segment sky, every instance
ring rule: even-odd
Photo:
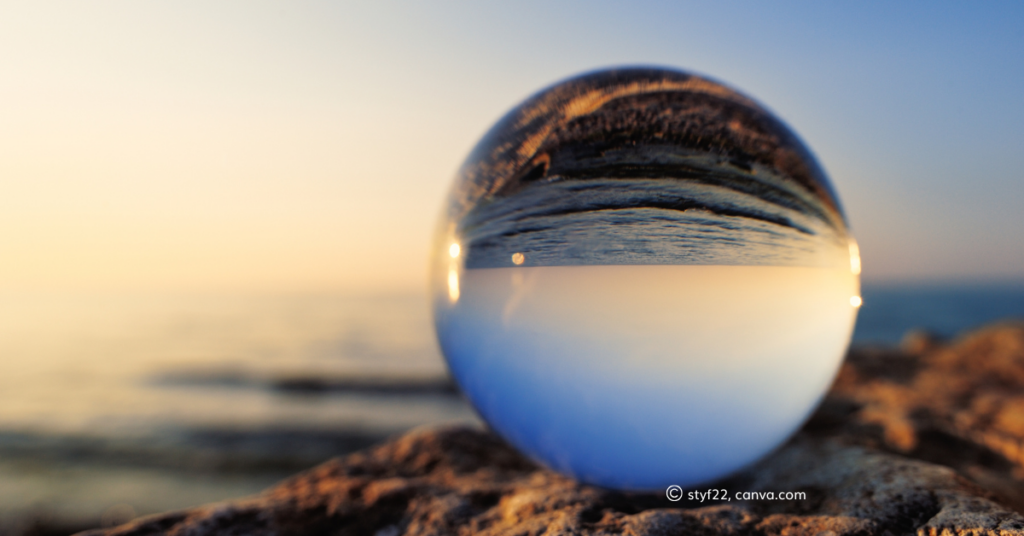
[[[681,68],[722,81],[762,102],[800,135],[832,178],[860,247],[865,282],[1024,281],[1024,96],[1024,5],[1011,3],[613,2],[541,2],[499,3],[189,1],[1,2],[0,23],[0,290],[101,289],[291,291],[421,289],[425,286],[431,233],[455,171],[479,138],[498,118],[529,95],[566,77],[602,67],[642,64]]]

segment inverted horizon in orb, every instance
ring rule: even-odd
[[[859,258],[836,196],[823,171],[793,132],[754,101],[718,83],[678,71],[644,68],[593,72],[549,87],[513,109],[487,133],[460,168],[436,233],[431,281],[438,338],[453,375],[482,417],[500,434],[537,461],[587,482],[618,488],[642,489],[691,484],[722,477],[752,462],[785,440],[803,421],[825,392],[848,345],[859,302]]]

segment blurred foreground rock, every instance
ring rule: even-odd
[[[92,531],[88,535],[355,534],[394,536],[401,534],[859,534],[1024,534],[1024,451],[1024,327],[1006,326],[982,330],[946,346],[922,334],[909,337],[901,349],[859,349],[851,353],[825,403],[793,440],[760,464],[728,480],[703,487],[731,491],[805,492],[805,499],[781,501],[671,502],[662,494],[625,494],[582,485],[534,466],[487,432],[462,428],[423,429],[371,449],[325,463],[255,497],[145,518],[105,531]]]

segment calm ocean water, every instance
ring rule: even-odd
[[[943,338],[952,338],[967,331],[998,321],[1024,321],[1024,284],[975,284],[945,285],[933,284],[929,285],[863,285],[862,292],[864,303],[860,311],[854,336],[854,344],[896,344],[909,329],[925,329]]]
[[[60,531],[121,522],[132,517],[254,493],[292,473],[425,423],[477,421],[472,412],[453,391],[435,344],[425,297],[414,295],[341,296],[81,295],[7,295],[0,297],[0,535],[25,533],[32,525]]]
[[[5,294],[0,301],[0,534],[22,534],[31,526],[68,531],[124,521],[131,517],[254,493],[293,472],[419,425],[444,422],[478,423],[471,409],[453,391],[435,343],[425,295],[198,296]],[[947,337],[993,321],[1024,317],[1024,286],[866,287],[854,342],[895,344],[909,328],[924,328]]]

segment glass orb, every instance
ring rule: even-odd
[[[720,83],[675,70],[640,68],[593,72],[550,86],[513,109],[486,134],[460,168],[436,233],[431,280],[436,333],[455,381],[491,428],[535,461],[585,482],[619,489],[659,489],[671,484],[685,486],[717,479],[751,464],[786,440],[801,425],[829,387],[849,343],[859,303],[860,260],[835,192],[822,169],[796,135],[757,102]]]

